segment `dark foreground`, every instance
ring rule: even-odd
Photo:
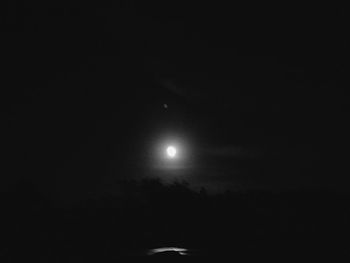
[[[350,196],[333,192],[302,190],[277,193],[265,192],[227,193],[215,196],[207,195],[204,190],[199,193],[189,190],[185,184],[177,184],[166,186],[157,181],[148,180],[141,183],[123,181],[120,194],[95,197],[69,207],[38,193],[27,191],[5,193],[1,194],[1,247],[0,252],[1,262],[24,262],[30,260],[37,262],[112,262],[120,256],[204,256],[259,259],[275,257],[285,259],[292,257],[304,257],[319,258],[324,256],[339,257],[348,257],[349,249]],[[160,253],[150,253],[154,249],[164,247],[186,248],[186,253],[171,251]]]

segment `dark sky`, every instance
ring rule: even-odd
[[[192,154],[181,173],[171,175],[186,179],[196,186],[203,185],[211,189],[263,187],[276,189],[305,186],[349,189],[348,170],[348,109],[347,77],[348,67],[344,8],[325,6],[237,6],[225,6],[218,3],[195,5],[168,2],[154,4],[123,1],[28,3],[24,1],[7,1],[3,32],[1,98],[3,127],[2,146],[3,159],[1,189],[8,190],[16,182],[22,180],[33,182],[46,192],[74,197],[97,191],[116,178],[128,177],[137,178],[144,174],[160,176],[165,173],[153,170],[151,151],[154,143],[167,134],[183,138]],[[162,107],[165,102],[169,109]]]

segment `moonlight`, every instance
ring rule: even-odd
[[[171,158],[174,158],[176,156],[177,152],[176,148],[173,146],[168,146],[166,150],[167,156]]]

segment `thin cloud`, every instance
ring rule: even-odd
[[[220,147],[216,147],[205,149],[202,151],[207,155],[209,155],[215,157],[221,157],[230,158],[234,157],[239,158],[244,158],[253,159],[258,158],[263,154],[260,150],[252,148],[237,146],[224,146]]]

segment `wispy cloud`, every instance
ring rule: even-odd
[[[214,157],[218,157],[231,158],[231,157],[242,158],[254,159],[258,158],[262,155],[262,151],[258,149],[246,147],[229,145],[227,146],[215,147],[203,149],[203,153]]]

